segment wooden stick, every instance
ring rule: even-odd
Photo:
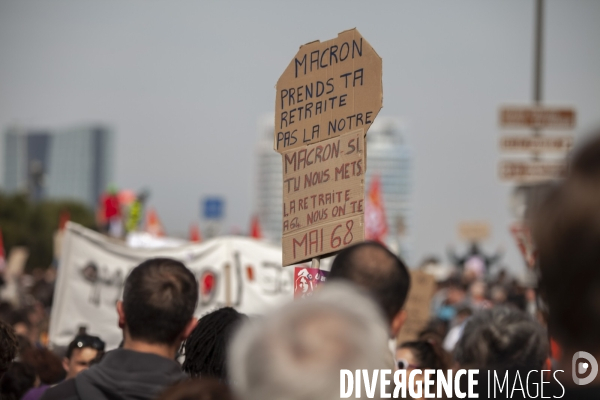
[[[225,302],[227,307],[231,307],[232,303],[231,294],[231,268],[229,263],[228,263],[224,265],[225,290]]]
[[[312,258],[311,268],[316,269],[320,269],[320,257],[314,257],[316,258]]]

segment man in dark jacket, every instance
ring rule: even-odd
[[[86,399],[103,400],[152,399],[167,387],[184,378],[180,365],[175,360],[176,353],[181,343],[194,328],[197,322],[193,315],[198,298],[198,286],[193,274],[181,263],[172,259],[159,258],[146,261],[131,271],[125,283],[123,300],[117,303],[119,326],[124,332],[123,348],[108,352],[98,364],[70,379],[46,391],[41,400],[63,399],[68,400]]]

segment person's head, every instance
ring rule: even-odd
[[[166,346],[177,348],[180,342],[186,338],[193,329],[196,321],[193,315],[198,299],[198,286],[195,278],[191,271],[181,262],[166,258],[156,258],[145,261],[131,271],[125,282],[123,296],[123,300],[117,303],[117,309],[119,317],[119,325],[124,329],[126,346],[128,341],[133,341]]]
[[[196,378],[179,382],[165,390],[156,400],[233,400],[234,398],[228,386],[225,384],[215,379],[207,378],[198,379]]]
[[[373,297],[388,321],[390,328],[390,334],[395,337],[398,333],[406,318],[406,314],[403,308],[410,286],[410,275],[406,266],[403,261],[382,245],[376,242],[363,242],[344,249],[337,255],[332,264],[331,270],[326,282],[333,282],[341,279],[349,281],[368,291]]]
[[[472,283],[469,289],[469,292],[472,299],[478,301],[483,300],[485,299],[486,291],[486,285],[484,281],[479,280],[477,281]]]
[[[542,327],[528,315],[521,311],[506,307],[497,307],[481,311],[477,313],[468,320],[454,351],[455,359],[461,368],[473,368],[511,370],[523,370],[542,369],[548,354],[548,345],[546,333]]]
[[[407,370],[416,369],[425,369],[446,370],[450,368],[449,356],[437,342],[433,340],[419,340],[402,343],[396,350],[396,359],[398,368]]]
[[[88,369],[92,362],[93,362],[103,354],[105,346],[105,343],[98,337],[86,334],[77,335],[69,345],[63,361],[63,366],[67,374],[66,379],[74,378],[78,374],[84,370]]]
[[[497,305],[504,304],[507,300],[507,294],[505,288],[499,285],[491,288],[491,292],[490,296],[493,303]]]
[[[1,320],[0,321],[0,377],[7,371],[11,363],[15,357],[17,353],[18,347],[18,342],[17,337],[13,328],[8,324]]]
[[[537,251],[540,274],[539,290],[542,298],[548,306],[548,326],[551,334],[567,352],[584,350],[594,354],[600,354],[600,307],[600,217],[600,132],[577,152],[572,160],[570,172],[564,181],[548,194],[545,199],[533,214],[532,221],[532,232]]]
[[[229,360],[230,380],[235,383],[234,389],[245,400],[306,399],[316,400],[338,398],[340,394],[340,370],[373,369],[391,368],[386,325],[376,305],[369,297],[362,294],[354,286],[342,283],[330,283],[308,298],[289,303],[276,312],[259,321],[248,321],[235,335],[231,347]]]
[[[21,361],[33,367],[37,376],[42,384],[51,385],[56,384],[65,379],[66,373],[59,357],[46,348],[32,348],[22,353],[21,356]]]
[[[27,364],[20,362],[13,362],[0,381],[0,398],[4,400],[20,400],[28,390],[34,387],[36,380],[36,374],[34,368]]]
[[[447,304],[452,305],[460,303],[464,301],[466,297],[466,290],[465,286],[461,281],[461,280],[456,278],[448,279],[446,294],[446,300]]]
[[[183,371],[193,377],[213,377],[223,381],[227,381],[227,368],[226,364],[227,352],[231,337],[234,331],[247,317],[230,307],[225,307],[210,313],[200,318],[195,328],[186,340],[184,347],[185,351],[185,360],[182,367]]]
[[[29,338],[30,336],[32,326],[28,315],[28,311],[24,310],[18,310],[13,313],[11,320],[12,325],[16,334],[24,336]]]

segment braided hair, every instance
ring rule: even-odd
[[[183,371],[193,377],[213,377],[223,381],[227,381],[227,368],[226,363],[228,346],[233,332],[237,326],[247,319],[247,316],[238,312],[234,309],[230,307],[224,307],[206,315],[199,320],[197,325],[184,344],[185,356],[185,360],[182,367]]]

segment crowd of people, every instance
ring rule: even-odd
[[[40,273],[31,281],[21,309],[4,302],[0,307],[0,399],[79,399],[156,399],[321,400],[341,398],[341,370],[356,371],[358,383],[360,371],[433,371],[444,374],[460,368],[520,374],[529,386],[530,371],[541,371],[542,384],[549,381],[545,394],[559,398],[600,398],[600,377],[585,386],[570,378],[577,375],[575,360],[583,352],[592,357],[600,356],[600,148],[600,135],[576,151],[565,179],[555,185],[528,217],[536,246],[538,285],[523,287],[503,271],[493,275],[460,268],[439,280],[431,305],[432,320],[414,340],[396,343],[408,316],[405,306],[411,285],[411,274],[403,261],[379,242],[362,242],[342,250],[333,261],[327,281],[309,297],[292,301],[263,316],[247,316],[227,306],[196,319],[194,315],[199,296],[198,282],[182,262],[166,258],[154,258],[139,264],[127,277],[116,311],[123,338],[119,347],[108,352],[102,339],[82,329],[65,350],[49,349],[43,334],[51,301],[52,276]],[[357,387],[355,393],[384,399],[391,393]],[[424,398],[422,374],[410,392],[413,398]],[[543,380],[558,370],[560,381]],[[480,398],[487,398],[484,384],[478,390]],[[522,397],[534,397],[527,390]]]

